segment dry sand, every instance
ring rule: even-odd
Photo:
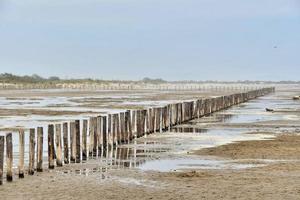
[[[194,152],[194,154],[201,155],[205,155],[227,157],[233,159],[282,159],[286,160],[295,159],[300,159],[300,135],[289,134],[291,135],[280,135],[275,139],[263,141],[245,141],[219,146],[214,148],[210,148],[198,150]]]

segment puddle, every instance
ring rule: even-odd
[[[132,185],[148,187],[153,188],[161,188],[166,186],[160,182],[161,183],[159,183],[155,181],[143,180],[132,178],[127,178],[115,177],[111,177],[113,178],[111,179],[116,181],[127,185],[128,184]]]
[[[166,172],[179,171],[195,169],[235,169],[235,170],[251,168],[255,167],[259,167],[266,166],[263,164],[241,164],[229,162],[227,161],[217,160],[199,159],[195,158],[193,159],[186,158],[182,159],[167,159],[148,161],[137,168],[143,171],[153,171]]]

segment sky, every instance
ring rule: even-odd
[[[0,74],[5,72],[22,75],[38,74],[45,77],[56,76],[63,78],[84,78],[138,80],[144,77],[161,78],[168,80],[271,80],[275,81],[284,80],[300,80],[300,0],[126,0],[0,0]]]

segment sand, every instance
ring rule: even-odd
[[[30,177],[10,183],[7,183],[0,187],[0,193],[1,199],[164,199],[256,199],[299,199],[300,191],[300,163],[294,159],[299,159],[300,151],[299,143],[300,136],[296,135],[282,135],[272,140],[260,141],[245,141],[202,150],[193,152],[196,154],[217,156],[235,159],[238,162],[246,162],[240,159],[271,159],[276,161],[270,163],[266,166],[241,170],[189,170],[182,172],[172,172],[166,173],[150,171],[151,172],[145,172],[134,169],[112,170],[105,173],[96,172],[88,175],[65,174],[59,169],[55,171],[46,172]],[[93,169],[93,165],[87,166]],[[102,179],[104,175],[108,179]],[[279,160],[290,160],[289,162]],[[72,168],[71,165],[66,168]]]
[[[286,120],[272,120],[261,123],[256,122],[248,123],[231,124],[218,122],[202,125],[202,127],[227,128],[256,128],[260,131],[250,132],[247,134],[257,134],[262,133],[277,136],[272,139],[260,141],[247,141],[237,142],[220,146],[198,150],[191,152],[196,156],[211,156],[217,159],[227,159],[236,163],[265,164],[262,166],[245,169],[217,169],[211,170],[197,169],[172,172],[143,171],[136,169],[113,169],[106,172],[101,171],[85,174],[78,174],[73,171],[76,169],[84,169],[92,171],[95,167],[99,167],[97,163],[93,163],[76,165],[70,165],[50,171],[46,171],[26,178],[22,180],[17,180],[11,183],[6,183],[0,187],[0,194],[1,200],[12,199],[51,199],[55,200],[66,199],[76,199],[80,200],[87,199],[158,199],[167,200],[172,199],[176,200],[186,199],[190,200],[209,199],[223,199],[227,200],[236,199],[242,200],[255,199],[277,200],[288,199],[299,199],[300,195],[300,137],[296,130],[299,126],[299,121]],[[281,94],[280,98],[288,98],[292,93]],[[72,173],[63,173],[71,169]]]

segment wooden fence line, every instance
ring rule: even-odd
[[[194,101],[187,101],[179,103],[169,104],[165,106],[139,110],[128,110],[124,112],[112,114],[105,116],[90,117],[89,120],[82,120],[82,129],[80,129],[81,125],[81,120],[76,120],[68,123],[56,124],[48,124],[48,169],[53,169],[70,163],[79,163],[88,159],[103,156],[114,146],[127,143],[136,138],[142,137],[148,134],[169,130],[174,126],[178,125],[196,118],[199,118],[244,102],[275,91],[275,88],[264,88],[262,89],[212,98],[199,99]],[[35,137],[35,129],[29,129],[29,153],[28,168],[24,167],[24,146],[25,136],[24,131],[19,131],[19,153],[18,174],[20,178],[24,178],[24,174],[32,175],[36,172],[43,172],[43,127],[37,127],[37,137]],[[0,186],[3,182],[4,168],[4,151],[6,148],[6,177],[7,181],[13,181],[13,152],[12,133],[7,133],[6,138],[0,135]],[[123,149],[117,148],[114,153]],[[36,157],[36,167],[35,164],[35,155]],[[35,153],[35,145],[37,147]],[[69,155],[69,148],[71,153]]]

